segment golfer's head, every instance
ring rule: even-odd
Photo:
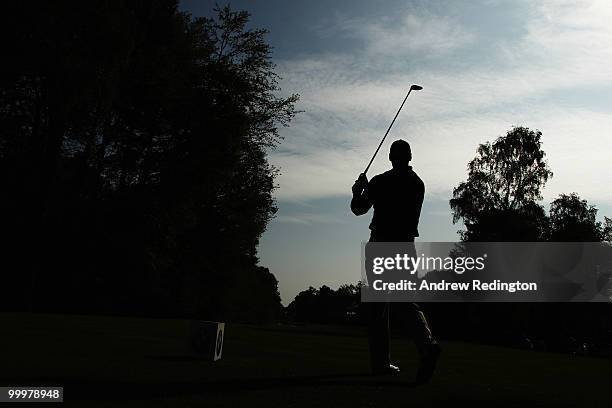
[[[409,143],[401,139],[395,141],[391,144],[389,156],[389,160],[391,161],[394,168],[408,165],[408,164],[412,158],[411,149]]]

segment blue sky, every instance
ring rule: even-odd
[[[281,295],[285,304],[304,288],[325,284],[332,287],[359,280],[360,242],[368,238],[369,215],[357,218],[349,212],[350,186],[369,159],[411,83],[423,84],[424,90],[411,96],[368,174],[372,175],[388,169],[387,148],[394,139],[403,138],[412,144],[414,159],[412,164],[426,183],[426,199],[420,226],[422,241],[455,241],[460,226],[452,224],[448,203],[453,187],[466,178],[466,164],[474,155],[478,144],[495,139],[516,124],[543,131],[543,147],[555,176],[544,189],[544,205],[561,193],[576,192],[600,209],[600,215],[612,216],[612,165],[612,23],[612,3],[604,0],[552,1],[371,1],[361,0],[307,1],[231,1],[232,7],[252,12],[251,26],[269,28],[268,40],[274,47],[274,57],[284,93],[300,93],[299,109],[303,110],[289,128],[280,130],[285,141],[270,155],[270,161],[281,169],[276,195],[280,211],[262,238],[259,250],[261,262],[278,277]],[[215,1],[182,1],[182,8],[197,16],[210,14]]]

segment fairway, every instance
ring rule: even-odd
[[[610,407],[609,385],[612,374],[612,361],[548,353],[527,352],[510,349],[453,342],[442,342],[444,350],[438,372],[431,384],[416,387],[412,384],[416,359],[412,343],[398,337],[392,341],[393,360],[403,369],[400,377],[371,377],[368,373],[367,341],[362,329],[318,326],[256,326],[227,324],[223,358],[215,363],[201,361],[189,354],[187,347],[188,320],[19,314],[0,314],[1,355],[2,367],[0,385],[55,385],[64,387],[65,406],[136,406],[151,407],[184,406],[352,407],[359,406],[459,406],[528,407],[535,406],[568,407],[577,406]]]

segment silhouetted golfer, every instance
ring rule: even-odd
[[[414,242],[414,238],[418,236],[418,225],[425,189],[423,182],[408,164],[412,158],[410,145],[405,140],[397,140],[391,144],[389,156],[393,169],[376,176],[369,183],[365,174],[361,174],[352,188],[351,210],[357,216],[365,214],[374,206],[374,212],[370,227],[371,233],[370,242]],[[399,372],[399,368],[391,364],[389,350],[389,314],[390,304],[386,302],[368,302],[369,322],[368,333],[372,370],[375,375],[393,374]],[[417,382],[425,384],[433,374],[441,348],[433,338],[425,316],[416,303],[409,303],[409,319],[420,360],[417,372]]]

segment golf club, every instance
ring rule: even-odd
[[[423,89],[421,85],[412,84],[407,94],[399,108],[396,114],[387,130],[382,139],[375,152],[363,173],[365,175],[369,169],[372,163],[388,134],[400,112],[410,94],[412,90],[418,91]]]

